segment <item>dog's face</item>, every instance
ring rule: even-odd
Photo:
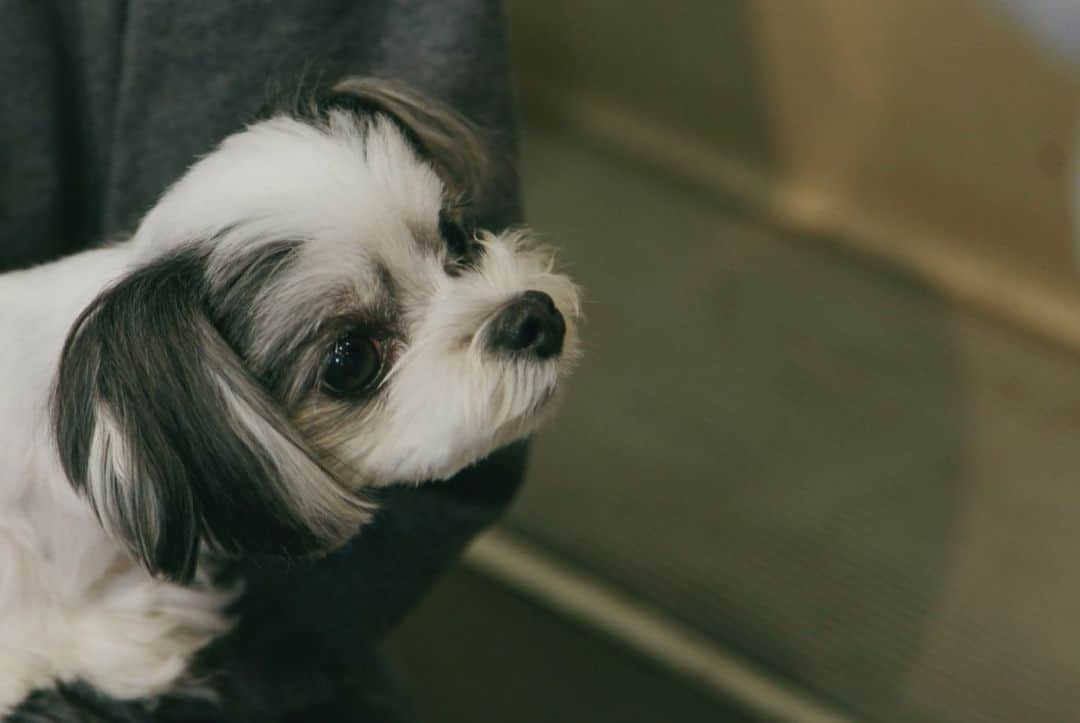
[[[359,492],[366,486],[446,478],[500,446],[531,432],[550,410],[577,351],[578,292],[569,279],[553,271],[551,252],[534,243],[527,232],[474,229],[460,202],[483,170],[478,142],[458,117],[398,88],[351,79],[311,113],[275,115],[232,136],[190,170],[145,218],[132,243],[144,262],[94,302],[73,328],[61,362],[54,409],[61,456],[72,482],[86,494],[104,524],[153,572],[183,580],[193,573],[200,540],[226,552],[303,554],[332,548],[350,537],[371,512]]]

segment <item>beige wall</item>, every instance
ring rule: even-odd
[[[557,123],[722,194],[735,193],[787,224],[902,265],[948,294],[1080,349],[1080,280],[1072,251],[1068,166],[1078,122],[1076,80],[1007,17],[980,0],[746,0],[686,2],[589,0],[510,0],[509,8],[525,107],[533,117]]]

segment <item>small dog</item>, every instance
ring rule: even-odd
[[[253,555],[311,556],[333,550],[355,535],[374,512],[366,487],[447,478],[496,449],[531,432],[552,410],[578,350],[579,292],[571,280],[553,271],[553,256],[524,230],[473,230],[462,204],[483,180],[483,147],[469,124],[450,111],[392,83],[350,77],[312,104],[268,115],[233,135],[188,170],[148,213],[131,239],[0,278],[0,491],[0,717],[35,690],[76,681],[115,699],[144,698],[198,686],[184,674],[195,652],[231,627],[224,610],[239,592],[213,584],[214,560]]]

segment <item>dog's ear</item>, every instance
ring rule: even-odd
[[[483,143],[476,128],[457,112],[396,82],[366,77],[348,77],[333,85],[329,93],[318,101],[322,108],[341,108],[360,113],[383,113],[399,126],[419,153],[433,165],[453,197],[477,199],[487,176],[488,165]]]
[[[104,526],[153,574],[177,581],[189,581],[195,572],[201,541],[227,554],[310,554],[325,551],[345,542],[371,515],[371,506],[342,487],[317,459],[269,395],[251,375],[208,317],[203,255],[190,249],[169,255],[131,273],[94,300],[73,325],[61,355],[53,402],[54,429],[63,466],[72,484],[86,496]]]

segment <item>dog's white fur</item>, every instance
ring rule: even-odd
[[[484,252],[470,272],[449,275],[439,248],[439,213],[446,203],[447,183],[385,116],[361,117],[335,110],[317,124],[282,115],[247,127],[200,161],[151,209],[132,239],[32,269],[0,276],[0,437],[0,715],[34,689],[80,678],[107,695],[126,699],[174,690],[194,652],[230,626],[223,611],[236,592],[212,587],[204,561],[192,583],[183,586],[151,576],[130,556],[131,545],[110,522],[125,502],[114,497],[148,481],[131,479],[132,454],[108,404],[95,405],[85,495],[74,491],[58,458],[48,406],[62,348],[76,318],[103,290],[144,265],[192,244],[204,245],[210,287],[260,245],[284,239],[302,242],[287,272],[275,277],[254,300],[248,352],[252,364],[274,364],[274,351],[297,341],[289,336],[316,331],[326,318],[383,302],[380,275],[391,279],[403,331],[376,401],[356,407],[330,402],[295,383],[278,411],[300,438],[333,461],[313,466],[269,421],[268,411],[238,392],[226,369],[217,377],[235,428],[263,446],[294,485],[285,492],[313,525],[340,513],[338,498],[365,486],[447,477],[498,447],[531,431],[544,416],[577,347],[578,290],[551,268],[551,254],[534,246],[524,231],[478,234]],[[485,352],[482,341],[498,308],[529,288],[549,293],[567,320],[564,353],[541,363],[501,359]],[[304,478],[329,471],[342,483],[341,488]]]

